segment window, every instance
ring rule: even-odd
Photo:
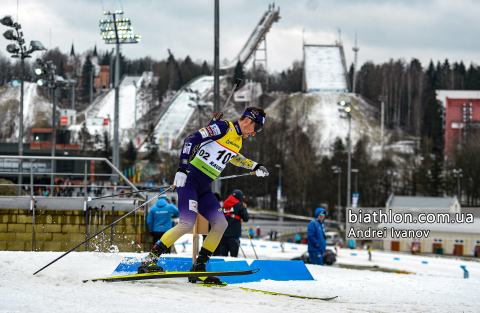
[[[464,244],[464,239],[455,239],[454,242],[456,244]]]

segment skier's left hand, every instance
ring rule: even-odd
[[[257,177],[264,177],[269,175],[269,172],[267,170],[264,166],[260,166],[255,172]]]

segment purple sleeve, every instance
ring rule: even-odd
[[[195,146],[207,141],[216,140],[224,136],[228,129],[228,124],[224,121],[217,121],[213,123],[186,137],[181,151],[179,167],[182,168],[187,169],[189,160],[191,155],[194,150]]]

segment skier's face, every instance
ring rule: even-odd
[[[243,138],[247,138],[249,136],[255,136],[256,132],[254,131],[255,127],[255,122],[248,118],[243,119],[245,120],[239,122],[239,125],[241,129]]]
[[[323,222],[324,218],[325,220],[325,215],[318,215],[318,220],[321,222]]]

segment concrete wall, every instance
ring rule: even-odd
[[[0,209],[0,251],[68,251],[85,240],[85,212],[74,210],[35,210],[35,238],[33,238],[33,215],[31,210],[8,209]],[[125,252],[140,250],[138,246],[140,232],[141,234],[141,249],[145,251],[144,219],[142,211],[140,220],[138,212],[136,218],[134,213],[124,219],[114,226],[113,244],[117,246],[120,251]],[[109,229],[89,242],[89,251],[106,251],[110,246],[111,229]],[[96,231],[102,229],[103,212],[97,216],[95,221],[95,211],[91,211],[90,235],[94,234],[94,223]],[[111,223],[111,210],[105,210],[105,227]],[[127,211],[114,211],[114,221],[127,214]],[[85,251],[85,245],[81,245],[76,251]],[[149,241],[152,247],[152,237],[150,236]]]

